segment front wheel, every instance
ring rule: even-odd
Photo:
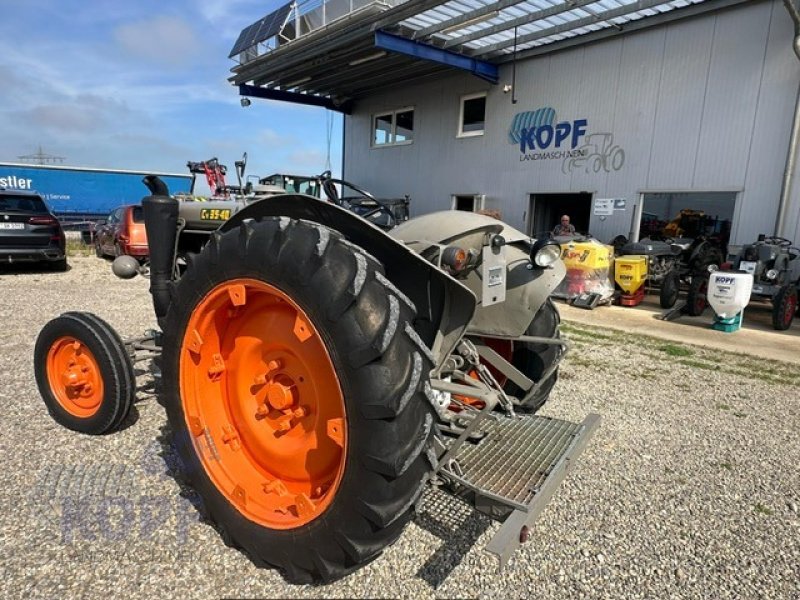
[[[536,383],[540,382],[543,376],[554,364],[560,357],[561,349],[559,345],[541,344],[514,341],[510,362],[527,377]],[[526,332],[527,336],[545,337],[555,339],[559,338],[560,315],[549,297],[536,314]],[[546,402],[558,378],[558,370],[556,367],[541,384],[536,393],[523,404],[518,407],[521,412],[534,413],[540,409]],[[524,392],[510,380],[505,386],[506,393],[519,397],[524,397]]]
[[[672,308],[675,304],[678,298],[680,286],[680,275],[675,271],[670,271],[665,276],[662,282],[660,292],[660,304],[661,308],[666,309]]]
[[[695,274],[692,278],[688,291],[687,296],[686,312],[691,316],[701,316],[708,305],[707,296],[709,277],[698,274]]]
[[[122,341],[110,325],[92,313],[68,312],[48,322],[38,335],[34,351],[34,372],[38,388],[50,415],[62,426],[79,432],[97,435],[106,433],[118,428],[129,412],[135,397],[135,376],[133,366]]]
[[[798,307],[798,299],[797,288],[791,284],[787,284],[780,288],[773,300],[773,305],[772,318],[773,328],[777,330],[787,330],[791,325]]]
[[[260,221],[245,220],[237,230],[214,234],[202,252],[191,260],[179,282],[165,322],[163,350],[165,403],[186,473],[211,517],[229,543],[242,548],[256,564],[277,567],[293,582],[333,581],[374,559],[402,533],[431,468],[427,455],[433,432],[433,410],[423,393],[432,360],[411,326],[416,310],[383,275],[383,267],[364,251],[344,240],[337,232],[309,222],[270,218]]]

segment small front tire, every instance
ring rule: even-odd
[[[135,377],[132,364],[120,338],[106,322],[91,313],[68,312],[47,323],[38,336],[34,351],[34,370],[38,388],[50,415],[61,425],[72,430],[93,435],[104,434],[117,428],[130,411],[135,395]]]
[[[702,315],[708,305],[707,296],[709,277],[698,274],[695,274],[692,278],[687,295],[686,311],[688,315],[695,317]]]
[[[660,293],[660,306],[664,309],[669,309],[674,306],[678,298],[680,286],[680,277],[677,271],[670,271],[665,276],[663,281],[662,281]]]
[[[560,346],[551,344],[536,344],[528,342],[514,342],[512,358],[511,363],[527,377],[537,383],[559,358],[562,351]],[[560,314],[549,297],[538,311],[525,333],[530,336],[559,339]],[[557,367],[540,386],[536,393],[523,404],[519,405],[520,412],[535,413],[545,404],[558,378]],[[525,395],[513,382],[508,382],[505,387],[506,393],[516,396]]]

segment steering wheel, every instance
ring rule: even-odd
[[[793,243],[788,239],[776,236],[771,236],[766,238],[765,236],[764,243],[777,245],[781,247],[790,247]]]
[[[331,171],[327,170],[320,174],[317,179],[321,186],[321,188],[327,198],[328,201],[335,204],[340,204],[340,200],[339,195],[332,177]]]

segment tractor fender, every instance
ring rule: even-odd
[[[440,367],[463,335],[473,318],[477,301],[473,291],[424,259],[401,242],[392,238],[382,230],[354,214],[336,205],[311,196],[298,194],[283,194],[257,201],[240,210],[218,229],[223,232],[236,228],[246,219],[258,220],[267,217],[286,217],[314,222],[338,231],[349,241],[359,246],[383,264],[386,277],[401,293],[401,301],[404,297],[413,303],[417,312],[414,329],[433,354],[436,367]]]
[[[389,235],[404,242],[422,254],[433,244],[454,245],[480,252],[488,234],[500,234],[506,241],[505,253],[507,266],[506,297],[504,302],[486,306],[482,304],[482,277],[480,269],[472,270],[462,282],[474,292],[478,300],[475,316],[469,326],[469,333],[494,337],[517,337],[524,335],[538,311],[565,276],[566,270],[562,261],[544,269],[531,265],[529,256],[533,245],[530,236],[493,217],[470,212],[452,210],[426,214],[407,221],[390,231]]]

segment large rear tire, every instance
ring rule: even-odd
[[[561,350],[558,345],[540,344],[515,341],[511,363],[527,377],[535,382],[539,382],[543,375],[553,364],[558,358]],[[560,322],[560,314],[549,297],[536,314],[533,320],[526,331],[526,335],[539,337],[560,338],[559,328]],[[529,400],[518,407],[521,412],[534,413],[540,409],[546,402],[558,378],[558,369],[555,369],[552,373]],[[518,397],[524,395],[521,389],[509,380],[505,387],[505,392]]]
[[[213,234],[209,244],[189,264],[178,284],[165,322],[163,352],[165,405],[187,476],[202,498],[205,509],[228,543],[243,549],[257,565],[279,567],[291,582],[334,581],[374,559],[402,533],[430,471],[429,451],[435,415],[424,393],[433,360],[411,326],[416,311],[411,303],[383,276],[383,268],[376,260],[332,230],[314,223],[271,217],[261,221],[245,220],[237,230]]]
[[[798,297],[797,288],[792,284],[785,284],[778,292],[773,299],[772,323],[775,330],[787,330],[791,325],[798,307]]]
[[[67,428],[84,433],[98,435],[115,430],[127,416],[133,403],[136,389],[133,365],[118,334],[104,321],[92,313],[68,312],[48,322],[38,335],[34,351],[34,370],[38,388],[50,414],[56,422]]]

